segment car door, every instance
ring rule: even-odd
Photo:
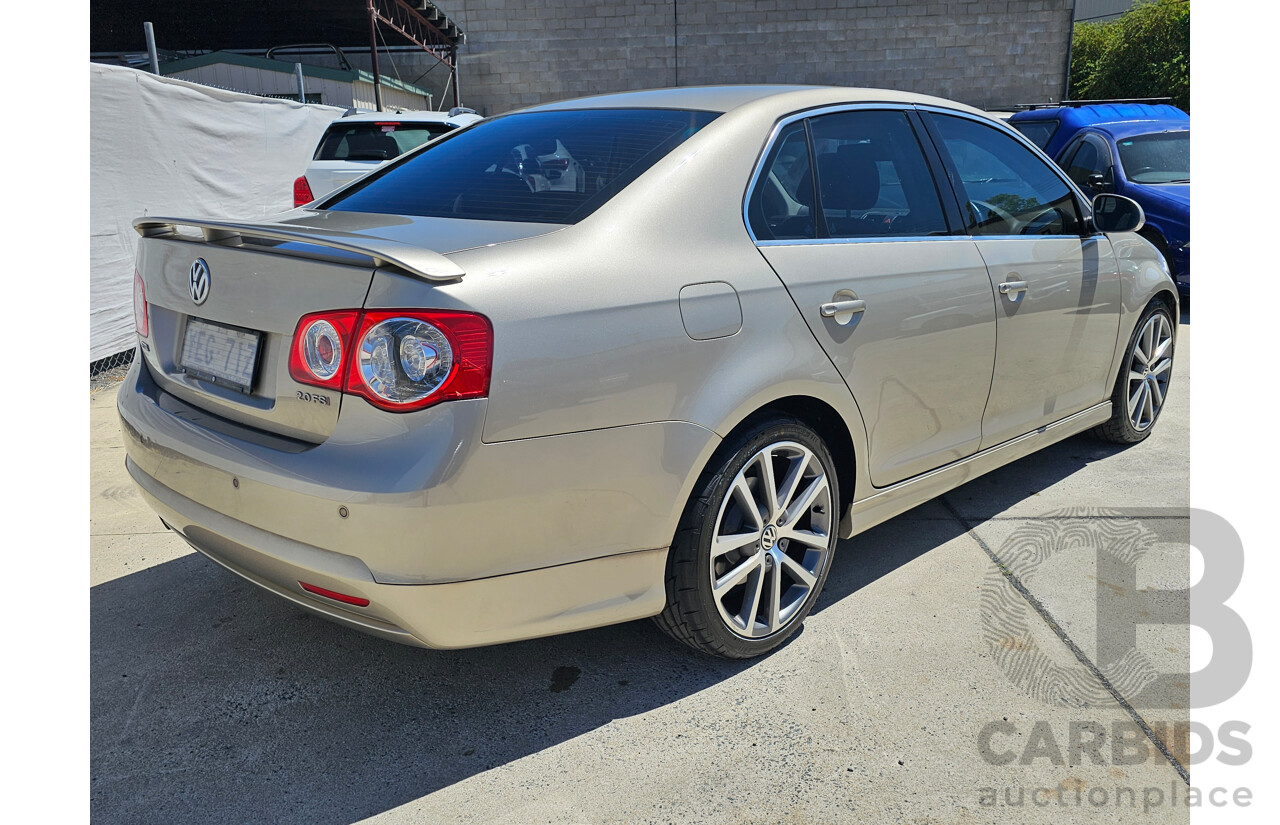
[[[973,237],[987,266],[995,292],[997,353],[990,395],[983,418],[981,449],[994,446],[1108,399],[1112,386],[1111,363],[1117,339],[1121,286],[1116,262],[1109,240],[1100,233],[1083,234],[1082,206],[1059,170],[1011,134],[976,117],[930,111],[927,117]]]
[[[973,240],[952,232],[960,230],[958,210],[951,204],[951,225],[918,133],[923,131],[914,113],[898,109],[855,107],[785,120],[765,156],[747,201],[748,222],[760,251],[780,276],[812,331],[848,384],[867,427],[869,471],[873,485],[885,486],[974,453],[978,447],[995,354],[994,304],[986,268]]]

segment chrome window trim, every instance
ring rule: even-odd
[[[1076,234],[1054,235],[990,235],[949,234],[928,236],[883,236],[840,238],[808,238],[763,240],[755,242],[758,247],[768,247],[862,243],[881,243],[898,242],[903,243],[953,241],[1043,241],[1056,239],[1081,240],[1087,238]]]
[[[881,236],[863,237],[778,239],[755,241],[758,247],[771,247],[801,245],[819,245],[857,243],[877,243],[898,242],[902,243],[971,240],[970,236],[948,234],[944,235],[918,236]]]

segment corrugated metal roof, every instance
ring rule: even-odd
[[[288,43],[336,43],[341,46],[369,44],[369,18],[364,0],[179,0],[102,0],[88,4],[90,53],[145,51],[144,21],[153,22],[157,45],[162,49],[193,51],[208,49],[265,49]],[[380,39],[386,46],[405,45],[410,43],[390,27],[381,26]],[[423,5],[417,0],[410,0],[409,5],[416,7]]]

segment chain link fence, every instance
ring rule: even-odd
[[[117,383],[123,379],[135,356],[136,348],[131,349],[91,362],[90,367],[90,387],[91,393]]]

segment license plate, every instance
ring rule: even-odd
[[[248,393],[252,387],[262,333],[228,327],[193,318],[187,323],[178,365],[187,373],[208,381]]]

